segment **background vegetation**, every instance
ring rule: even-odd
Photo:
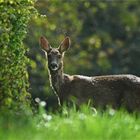
[[[28,54],[29,58],[32,60],[28,69],[30,78],[30,91],[34,98],[39,97],[43,100],[47,100],[49,94],[53,96],[53,94],[49,87],[49,83],[48,76],[44,54],[41,50],[38,41],[40,36],[45,35],[48,39],[52,47],[58,47],[59,43],[63,40],[64,36],[70,36],[72,43],[71,47],[66,54],[64,62],[65,67],[64,68],[66,73],[71,74],[95,75],[116,74],[120,74],[124,73],[133,74],[140,76],[140,66],[139,62],[140,56],[140,8],[140,0],[114,1],[110,1],[106,0],[102,1],[98,0],[81,0],[77,1],[73,0],[67,1],[69,0],[38,0],[35,5],[40,14],[45,15],[39,18],[32,19],[30,23],[28,28],[29,30],[28,35],[25,41],[26,44],[30,50]]]

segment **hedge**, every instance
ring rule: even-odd
[[[5,108],[17,110],[18,109],[22,110],[23,109],[30,104],[30,95],[27,91],[28,87],[28,74],[26,68],[26,66],[28,62],[28,60],[25,54],[27,51],[23,43],[23,39],[24,39],[27,33],[27,26],[30,19],[33,15],[35,8],[34,10],[34,5],[35,1],[33,0],[0,0],[0,109]]]

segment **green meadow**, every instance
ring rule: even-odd
[[[78,111],[77,112],[74,108],[72,109],[64,108],[62,112],[61,113],[57,113],[45,112],[42,107],[37,114],[32,116],[33,115],[29,115],[23,116],[17,115],[12,117],[8,116],[2,117],[1,115],[0,124],[1,122],[0,133],[0,140],[95,140],[139,140],[140,138],[140,120],[139,115],[135,114],[130,114],[124,111],[117,111],[110,109],[106,110],[105,112],[97,111],[94,109],[89,109],[88,107],[84,106],[83,108]]]

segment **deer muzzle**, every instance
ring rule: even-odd
[[[50,69],[54,71],[56,71],[58,68],[58,64],[53,62],[53,63],[50,64]]]

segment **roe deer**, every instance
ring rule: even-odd
[[[86,103],[90,100],[93,101],[93,106],[98,108],[99,107],[104,108],[108,105],[109,105],[114,108],[124,107],[129,111],[140,111],[140,78],[136,76],[132,75],[118,75],[98,76],[90,77],[86,76],[76,75],[72,75],[64,74],[63,71],[63,59],[65,51],[69,49],[70,45],[70,39],[71,38],[67,37],[63,40],[58,48],[52,48],[49,43],[45,37],[41,37],[40,40],[40,44],[45,53],[48,60],[48,67],[50,79],[50,82],[53,89],[58,96],[61,104],[65,101],[70,101],[71,97],[75,97],[78,105],[80,105],[84,103]]]

